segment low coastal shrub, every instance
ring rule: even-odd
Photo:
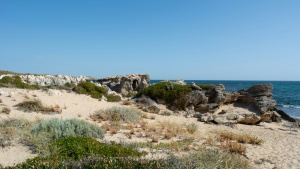
[[[85,94],[89,95],[93,98],[97,99],[101,99],[103,95],[103,94],[107,94],[107,90],[105,88],[97,86],[94,84],[90,82],[80,82],[77,86],[73,88],[73,92],[74,91],[79,94]]]
[[[108,94],[106,97],[108,102],[117,102],[121,101],[121,97],[119,95],[113,94]]]
[[[49,113],[61,113],[62,111],[62,110],[59,105],[53,106],[44,106],[40,100],[36,99],[32,100],[27,100],[19,103],[14,106],[21,110],[22,110],[26,112],[41,112],[46,114]]]
[[[213,88],[213,85],[209,84],[200,84],[198,85],[201,89],[205,90],[209,90]]]
[[[104,110],[100,110],[91,115],[91,119],[92,118],[95,120],[101,120],[105,121],[109,120],[110,121],[117,122],[122,121],[128,123],[133,123],[139,121],[141,118],[141,112],[135,109],[123,107],[113,107]]]
[[[106,157],[121,157],[136,156],[140,156],[143,154],[139,152],[128,147],[124,147],[120,145],[116,144],[109,145],[104,143],[101,143],[96,140],[92,138],[82,137],[68,137],[66,138],[59,139],[50,144],[50,148],[52,151],[51,158],[58,159],[74,159],[76,160],[85,156],[94,155]]]
[[[191,92],[192,90],[192,88],[188,85],[181,85],[169,82],[160,82],[143,89],[138,94],[138,96],[140,96],[144,95],[149,97],[157,101],[159,99],[165,101],[167,104],[172,105],[173,105],[179,109],[184,109],[185,105],[184,105],[184,96]],[[183,101],[179,101],[182,100],[183,100]],[[176,105],[175,103],[176,101]]]
[[[63,120],[55,118],[49,120],[41,122],[32,128],[31,132],[36,135],[43,132],[50,133],[52,138],[56,139],[69,137],[80,136],[98,138],[103,138],[104,136],[104,132],[101,128],[87,122],[81,120],[75,119],[71,119]]]
[[[212,149],[204,149],[193,153],[179,157],[177,156],[171,156],[165,159],[150,159],[140,158],[120,157],[122,158],[114,157],[103,157],[95,156],[91,155],[87,157],[79,158],[78,160],[70,159],[61,160],[49,157],[47,158],[43,158],[37,157],[33,159],[27,160],[25,163],[19,164],[13,167],[7,167],[10,168],[20,169],[23,168],[46,168],[44,169],[53,168],[96,168],[127,169],[167,169],[190,168],[213,168],[232,169],[239,168],[248,169],[252,168],[249,163],[243,157],[233,154]]]
[[[37,85],[30,85],[26,83],[24,83],[20,77],[16,75],[11,77],[9,76],[5,76],[1,79],[0,80],[0,86],[5,87],[14,87],[24,89],[39,89],[41,88]]]

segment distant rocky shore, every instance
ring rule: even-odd
[[[232,124],[236,123],[251,124],[257,124],[261,122],[280,122],[282,119],[291,122],[295,122],[295,119],[292,118],[284,112],[276,108],[276,102],[272,97],[272,84],[258,84],[253,86],[246,90],[242,90],[233,92],[229,92],[225,91],[225,86],[221,84],[214,85],[209,89],[205,90],[193,83],[189,85],[191,91],[180,98],[180,102],[184,105],[183,111],[187,114],[197,117],[200,121],[219,124]],[[99,79],[92,78],[87,76],[77,76],[51,75],[19,75],[23,82],[30,84],[33,84],[41,86],[61,86],[70,83],[76,84],[85,81],[92,82],[100,86],[104,86],[124,96],[128,96],[132,92],[138,92],[147,87],[150,86],[150,78],[149,74],[132,74],[125,76],[116,76]],[[233,104],[237,106],[247,107],[253,110],[252,113],[246,114],[238,112],[231,112],[227,110],[221,110],[224,104]],[[163,100],[159,99],[151,98],[160,104],[166,104],[168,108],[174,111],[177,110],[176,106]],[[167,82],[171,85],[186,85],[184,81],[181,80],[177,82]],[[15,76],[12,74],[6,74],[4,75],[0,75],[0,80],[5,76]]]

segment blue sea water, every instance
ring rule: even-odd
[[[247,89],[253,85],[258,84],[273,84],[273,91],[272,89],[273,97],[277,103],[277,107],[282,110],[284,111],[291,116],[299,119],[300,117],[300,81],[237,81],[225,80],[227,81],[221,80],[185,80],[185,82],[189,84],[189,83],[194,82],[197,84],[221,84],[225,85],[226,92],[227,91],[237,91],[241,89]],[[151,80],[150,84],[160,82],[162,80]]]

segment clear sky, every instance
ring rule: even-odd
[[[300,80],[300,0],[159,0],[46,0],[0,0],[0,70],[8,70],[23,73],[78,75],[87,75],[95,77],[102,77],[135,73],[149,73],[152,79],[221,80]]]

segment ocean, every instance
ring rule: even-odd
[[[273,91],[272,89],[273,97],[277,103],[277,107],[285,112],[291,116],[299,119],[300,117],[300,81],[237,81],[225,80],[227,81],[221,80],[186,80],[184,81],[188,84],[194,82],[197,84],[221,84],[225,85],[226,92],[227,91],[237,91],[241,89],[246,89],[246,90],[253,85],[258,84],[273,84]],[[156,83],[162,80],[151,80],[150,83]]]

